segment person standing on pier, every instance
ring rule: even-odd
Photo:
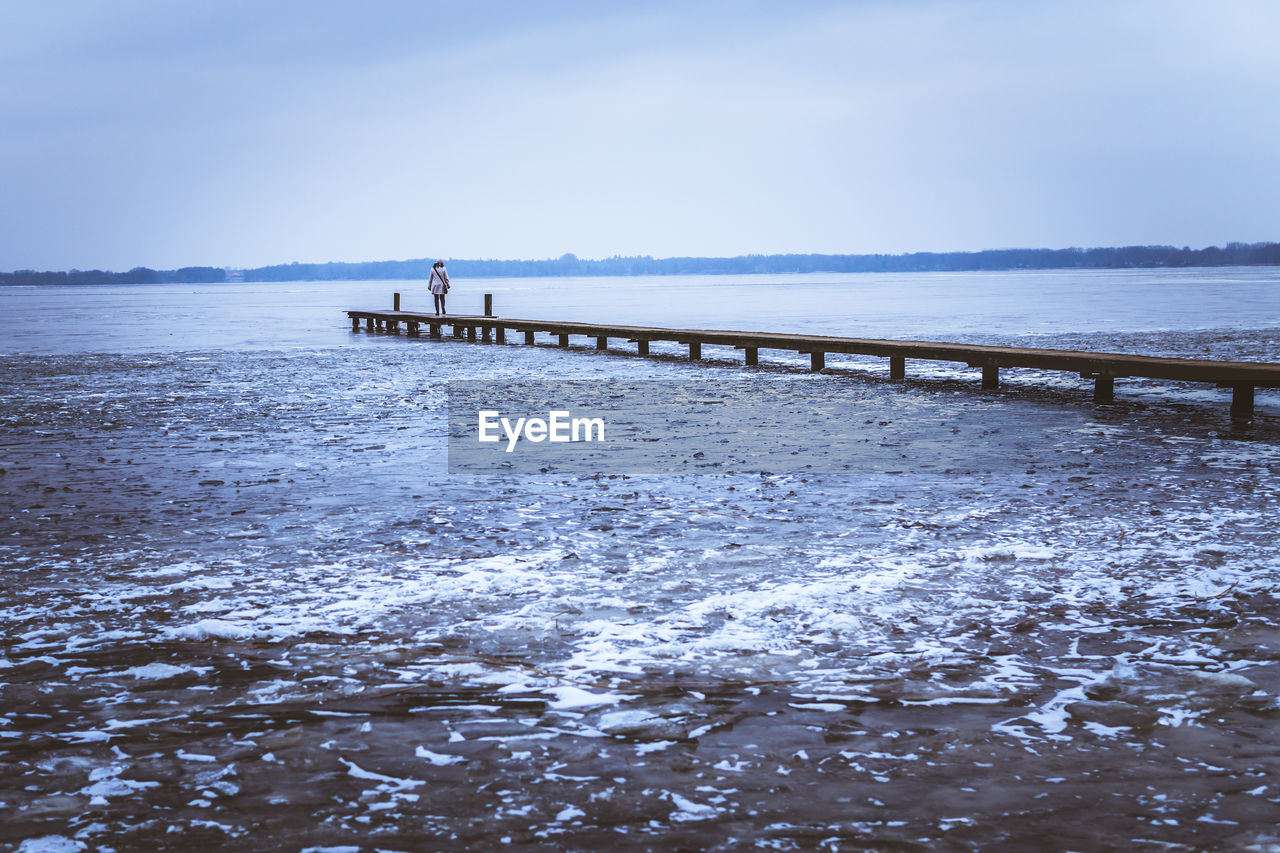
[[[449,289],[449,281],[443,260],[437,260],[433,266],[429,281],[429,291],[433,294],[435,311],[437,315],[446,314],[445,303],[445,296]]]

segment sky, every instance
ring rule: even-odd
[[[572,251],[580,257],[902,252],[1150,244],[1199,246],[1280,240],[1280,6],[1273,0],[953,2],[507,2],[147,0],[0,0],[0,270],[210,266],[419,258],[548,258]]]

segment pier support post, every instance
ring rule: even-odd
[[[495,339],[498,344],[505,344],[505,328],[501,326],[497,326],[495,329]]]
[[[1233,392],[1230,413],[1232,419],[1239,420],[1248,420],[1252,419],[1254,412],[1255,393],[1254,386],[1246,384],[1236,384],[1232,386]]]
[[[452,327],[452,333],[454,337],[461,337],[463,333],[460,325],[454,324]]]
[[[493,317],[493,295],[487,292],[484,296],[484,316],[489,317]]]
[[[388,319],[385,324],[386,332],[395,334],[398,333],[398,329],[399,321]]]
[[[489,327],[483,327],[481,331],[481,337],[482,341],[486,343],[490,343],[492,339],[491,331]]]
[[[692,341],[688,343],[689,357],[690,360],[701,360],[701,342]]]
[[[890,356],[890,381],[905,381],[905,357],[897,356]]]
[[[353,332],[359,332],[359,317],[351,317],[352,329]]]
[[[366,317],[366,330],[371,332],[375,330],[374,319],[371,317]]]
[[[469,342],[476,342],[476,328],[473,326],[468,326],[466,329],[466,337]]]
[[[608,338],[605,336],[596,336],[596,349],[602,351],[607,350],[608,344]]]
[[[393,311],[400,311],[401,295],[399,292],[393,292]]]
[[[758,351],[757,347],[744,347],[745,363],[748,366],[757,366],[759,362]]]
[[[999,386],[999,365],[989,364],[982,366],[982,388],[988,390],[996,390]]]
[[[526,345],[533,345],[535,342],[535,331],[524,331],[524,340]]]
[[[438,324],[430,324],[429,329],[429,334],[431,338],[438,339],[442,338],[441,326]]]
[[[637,340],[637,351],[638,355],[645,356],[649,356],[649,340],[645,339]]]
[[[1114,376],[1099,375],[1095,377],[1095,383],[1093,395],[1093,401],[1097,404],[1110,404],[1114,402]]]
[[[567,348],[569,345],[569,335],[564,333],[560,333],[558,337],[558,345],[563,348]]]
[[[419,324],[415,321],[407,321],[407,334],[411,337],[419,337]]]
[[[816,351],[810,353],[811,361],[810,370],[815,372],[824,369],[825,365],[825,353]]]

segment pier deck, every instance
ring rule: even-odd
[[[523,333],[525,344],[535,344],[537,333],[554,336],[559,346],[568,347],[570,336],[594,337],[597,350],[606,350],[612,338],[636,344],[638,354],[648,355],[650,341],[672,342],[687,346],[690,360],[700,359],[702,345],[718,345],[743,350],[746,365],[757,365],[761,349],[809,353],[811,370],[823,369],[827,353],[885,357],[890,360],[890,379],[904,380],[907,359],[958,362],[982,370],[982,388],[998,389],[1000,368],[1028,368],[1069,372],[1094,381],[1094,401],[1100,403],[1113,402],[1115,379],[1133,377],[1205,383],[1232,388],[1231,417],[1244,420],[1253,417],[1255,387],[1280,387],[1280,364],[1263,362],[1232,362],[1108,353],[906,340],[889,340],[770,332],[668,328],[580,322],[520,319],[482,315],[442,315],[394,310],[347,310],[354,332],[363,324],[368,331],[398,331],[401,323],[413,337],[425,326],[432,337],[441,337],[443,328],[451,328],[454,336],[473,341],[505,343],[507,332]]]

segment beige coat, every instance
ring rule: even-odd
[[[439,267],[433,267],[429,283],[429,291],[433,294],[441,294],[445,293],[449,285],[449,281],[446,269],[443,266]]]

